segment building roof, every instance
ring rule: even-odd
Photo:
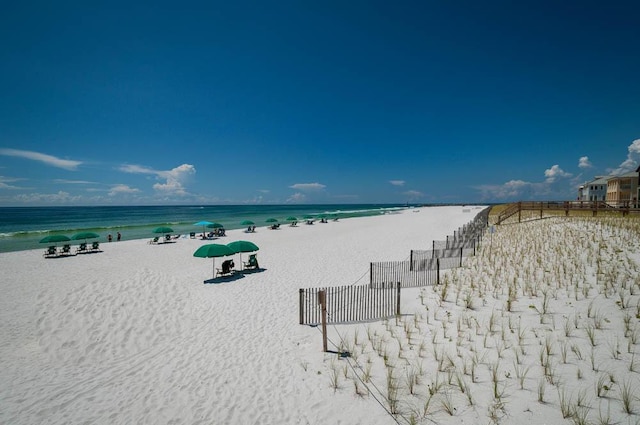
[[[621,178],[625,178],[638,177],[637,173],[635,172],[630,172],[619,175],[613,176],[608,176],[606,180],[611,180]]]
[[[585,182],[585,186],[590,185],[604,185],[608,182],[606,181],[612,176],[605,176],[607,177],[599,176],[595,176],[597,177],[593,180],[586,183]]]

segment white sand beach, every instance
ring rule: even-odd
[[[263,270],[221,283],[202,284],[212,277],[212,260],[193,257],[192,253],[206,241],[184,238],[172,244],[150,245],[144,240],[101,244],[103,252],[44,260],[42,249],[0,254],[0,362],[0,423],[13,424],[133,424],[239,424],[550,423],[640,423],[640,359],[635,356],[640,340],[640,249],[637,229],[604,220],[554,219],[499,226],[494,234],[486,236],[477,256],[466,259],[463,268],[447,271],[445,282],[437,287],[402,289],[402,317],[357,324],[329,326],[330,341],[341,341],[352,355],[347,359],[323,352],[320,328],[298,325],[298,288],[367,284],[369,262],[407,260],[411,249],[430,249],[432,240],[442,240],[482,210],[451,206],[406,210],[401,213],[269,230],[263,226],[251,235],[235,229],[214,243],[248,239],[259,246],[258,259]]]

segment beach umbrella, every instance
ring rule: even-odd
[[[205,226],[208,228],[212,228],[216,229],[220,228],[224,228],[224,225],[220,224],[221,223],[217,223],[213,222],[215,223],[211,223]]]
[[[92,232],[81,232],[76,234],[71,237],[71,240],[85,240],[89,239],[98,238],[101,236],[96,233]]]
[[[255,223],[253,221],[249,220],[245,220],[240,223],[240,224],[244,226],[254,225]]]
[[[59,234],[55,234],[57,235],[50,235],[43,238],[38,242],[42,243],[54,243],[70,241],[71,239],[65,235]]]
[[[226,245],[235,252],[240,254],[240,262],[242,265],[242,252],[254,252],[259,250],[259,247],[252,242],[248,241],[241,240],[239,241],[235,241]]]
[[[285,220],[290,221],[295,221],[299,220],[297,218],[293,216],[290,216]]]
[[[314,217],[314,216],[309,214],[305,215],[302,217],[306,220],[315,218]]]
[[[169,227],[158,227],[153,230],[153,233],[169,234],[173,232],[173,229]]]
[[[203,234],[205,234],[205,226],[207,226],[214,223],[207,221],[199,221],[199,222],[192,224],[195,226],[202,226],[203,228]]]
[[[195,251],[193,255],[194,257],[205,258],[213,258],[213,276],[215,279],[215,258],[218,257],[230,256],[236,254],[233,250],[226,245],[220,244],[207,244],[202,246]]]
[[[268,223],[276,223],[279,221],[275,218],[269,218],[265,221]]]

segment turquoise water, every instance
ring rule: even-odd
[[[50,234],[63,234],[70,237],[74,234],[84,231],[90,231],[100,234],[99,242],[105,242],[109,233],[115,238],[118,231],[122,234],[122,240],[153,238],[153,229],[160,226],[170,226],[177,234],[187,234],[191,232],[202,232],[202,227],[192,225],[203,220],[222,224],[227,230],[247,227],[240,224],[243,220],[252,220],[257,227],[265,227],[267,218],[275,218],[284,224],[289,216],[296,216],[301,222],[304,215],[311,215],[317,218],[323,214],[333,214],[340,219],[381,214],[405,208],[405,205],[311,205],[191,206],[131,206],[71,207],[8,207],[0,208],[0,252],[7,252],[43,248],[39,240]]]

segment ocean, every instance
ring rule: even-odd
[[[253,221],[256,227],[265,227],[267,218],[275,218],[281,223],[287,223],[286,218],[293,216],[302,221],[304,216],[312,216],[319,219],[324,214],[334,218],[343,219],[383,214],[406,208],[405,205],[335,204],[337,205],[232,205],[200,206],[96,206],[74,207],[0,207],[0,252],[7,252],[45,248],[39,241],[46,236],[54,234],[63,234],[70,237],[77,233],[88,231],[100,234],[99,242],[106,242],[110,233],[115,241],[117,232],[121,232],[122,240],[143,239],[154,237],[153,229],[160,226],[172,227],[174,234],[188,234],[192,232],[202,232],[203,228],[193,224],[203,220],[222,224],[226,230],[248,227],[240,224],[245,220]]]

